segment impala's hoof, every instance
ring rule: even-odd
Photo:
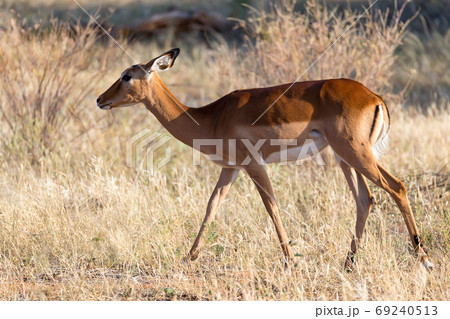
[[[351,273],[354,269],[354,259],[355,253],[354,253],[350,251],[347,255],[344,266],[344,270],[348,273]]]
[[[186,256],[182,258],[182,263],[187,264],[188,264],[192,261],[195,261],[197,259],[198,255],[199,254],[191,255],[193,254],[190,254],[186,255]]]
[[[346,273],[350,273],[353,272],[354,268],[354,267],[353,263],[348,263],[346,262],[344,266],[344,269]]]
[[[182,261],[182,264],[187,265],[188,265],[193,261],[195,260],[191,257],[193,256],[188,255],[184,257],[183,257],[181,261]]]
[[[429,261],[427,257],[423,257],[425,258],[422,258],[421,262],[422,266],[426,269],[430,271],[434,269],[434,265],[433,263]]]

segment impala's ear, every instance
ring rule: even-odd
[[[158,57],[152,60],[145,65],[145,69],[150,72],[159,72],[164,71],[170,69],[173,65],[181,49],[175,48],[172,49],[164,53]]]

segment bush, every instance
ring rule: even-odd
[[[408,22],[401,22],[400,17],[407,3],[393,12],[388,20],[389,11],[383,12],[369,9],[364,15],[361,11],[344,10],[338,13],[337,9],[331,10],[315,1],[307,1],[304,14],[294,10],[296,1],[287,0],[276,3],[269,11],[259,11],[253,8],[251,18],[241,23],[248,35],[245,40],[244,49],[231,49],[224,45],[219,48],[220,53],[211,65],[212,69],[219,74],[223,85],[219,86],[227,91],[239,88],[275,85],[288,82],[343,77],[359,80],[372,90],[383,94],[392,93],[392,67],[395,62],[394,52],[402,42]]]
[[[28,28],[12,19],[5,32],[0,33],[0,72],[2,79],[0,86],[0,93],[2,97],[0,104],[0,113],[3,118],[3,147],[10,150],[9,154],[14,154],[23,158],[29,158],[32,163],[36,162],[59,145],[70,140],[70,134],[66,129],[71,123],[80,124],[81,120],[79,116],[83,109],[82,102],[91,94],[96,83],[105,68],[105,55],[99,60],[94,57],[94,45],[97,39],[97,32],[91,24],[83,27],[79,24],[70,27],[68,23],[52,22],[49,29],[38,25]]]

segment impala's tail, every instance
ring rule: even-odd
[[[380,158],[382,154],[388,151],[389,147],[389,141],[388,134],[390,126],[390,116],[389,111],[382,98],[378,96],[381,100],[379,104],[375,106],[374,116],[369,137],[374,153],[377,158]]]

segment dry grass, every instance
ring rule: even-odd
[[[450,99],[450,80],[447,74],[447,67],[441,67],[450,61],[450,30],[442,34],[436,31],[430,32],[424,36],[426,41],[421,41],[417,34],[409,34],[405,39],[405,46],[399,51],[398,69],[393,79],[396,87],[403,90],[408,102],[413,103],[424,109],[428,108],[430,101],[432,101],[439,105],[445,106]],[[405,78],[407,83],[405,91]]]
[[[217,167],[205,160],[202,166],[192,166],[190,149],[173,140],[168,145],[172,150],[172,160],[153,176],[147,176],[125,166],[125,141],[144,128],[163,132],[159,124],[142,106],[104,113],[95,107],[95,98],[132,62],[117,48],[86,39],[87,51],[78,51],[67,61],[63,51],[45,54],[55,41],[69,41],[66,31],[60,30],[44,39],[21,34],[21,45],[15,47],[16,53],[9,55],[11,41],[5,36],[0,39],[1,68],[12,83],[0,85],[0,106],[5,113],[0,122],[2,135],[0,161],[0,300],[115,300],[119,299],[258,300],[449,300],[449,264],[450,230],[448,185],[450,149],[450,112],[447,106],[439,108],[431,104],[425,113],[393,106],[391,149],[384,157],[383,164],[406,182],[412,207],[420,229],[430,249],[430,256],[437,268],[431,273],[424,271],[415,259],[401,215],[388,195],[372,186],[377,203],[369,219],[355,271],[348,275],[342,268],[355,223],[355,206],[342,174],[329,154],[325,151],[326,167],[319,167],[310,161],[298,166],[273,165],[268,168],[282,212],[282,218],[296,254],[296,266],[286,270],[273,226],[249,178],[241,173],[209,230],[205,247],[198,260],[187,265],[180,262],[194,239],[219,172]],[[240,58],[244,51],[222,47],[210,49],[198,47],[189,54],[183,52],[173,70],[162,75],[177,96],[191,105],[203,104],[230,89],[285,81],[281,70],[261,79],[249,61]],[[46,60],[50,65],[59,62],[66,66],[53,72],[62,77],[66,71],[74,83],[63,97],[57,94],[45,96],[44,109],[50,105],[52,97],[60,98],[56,114],[58,129],[51,129],[47,138],[58,140],[56,144],[46,144],[43,135],[32,136],[39,150],[32,161],[29,149],[17,142],[17,137],[31,130],[29,113],[21,117],[11,111],[12,102],[25,112],[35,110],[39,79]],[[341,55],[349,61],[351,52],[364,56],[366,34],[362,31],[353,31],[351,40],[344,39]],[[127,47],[140,62],[154,57],[164,49],[136,43]],[[252,55],[269,70],[271,58],[277,54],[259,40],[252,43],[259,48]],[[369,69],[356,67],[355,72],[344,76],[371,77]],[[336,63],[318,67],[314,72],[327,71],[323,76],[337,76],[331,69]],[[347,13],[347,18],[337,18],[336,33],[346,25],[354,13]],[[26,79],[10,74],[13,70],[5,61],[27,72]],[[394,41],[383,59],[391,63],[398,41]],[[388,84],[392,69],[379,69]],[[302,54],[310,60],[318,52],[305,49]],[[47,114],[30,117],[46,125]],[[303,70],[300,64],[293,71],[289,80]],[[213,64],[227,53],[232,59]],[[323,32],[323,45],[333,37]],[[384,83],[372,82],[376,89],[383,89]],[[347,51],[347,40],[358,44]],[[54,87],[70,85],[58,80]],[[100,72],[103,62],[109,66],[104,72]],[[23,58],[28,54],[37,55],[34,59]],[[286,12],[282,19],[290,19]],[[288,43],[299,38],[290,37]]]
[[[9,153],[21,157],[28,158],[33,163],[43,156],[55,150],[59,143],[64,143],[72,138],[65,128],[74,122],[78,125],[83,125],[81,117],[82,111],[78,106],[92,94],[95,84],[100,78],[106,67],[107,53],[100,59],[93,61],[92,57],[97,37],[96,33],[92,26],[82,27],[78,24],[70,28],[68,24],[51,21],[50,30],[41,29],[39,24],[31,28],[18,24],[15,19],[11,19],[7,32],[1,32],[0,39],[2,44],[1,65],[0,74],[2,78],[1,90],[3,98],[0,107],[1,114],[6,126],[6,134],[10,139],[5,146],[9,149]],[[91,67],[95,67],[96,72],[91,72]]]
[[[388,21],[388,12],[373,10],[361,16],[361,11],[329,9],[316,1],[306,1],[305,13],[301,14],[294,10],[296,0],[275,3],[268,12],[252,9],[252,14],[248,20],[241,23],[248,35],[244,43],[246,50],[238,49],[232,50],[226,44],[221,47],[221,54],[216,54],[212,64],[221,76],[224,90],[232,89],[235,85],[239,87],[252,86],[267,86],[299,80],[303,81],[327,78],[352,78],[362,82],[373,90],[382,94],[392,93],[392,84],[390,80],[394,72],[393,67],[395,60],[394,52],[402,42],[406,28],[410,21],[401,22],[401,18],[407,2],[399,9],[393,13],[393,17]],[[238,67],[229,68],[230,64]]]

